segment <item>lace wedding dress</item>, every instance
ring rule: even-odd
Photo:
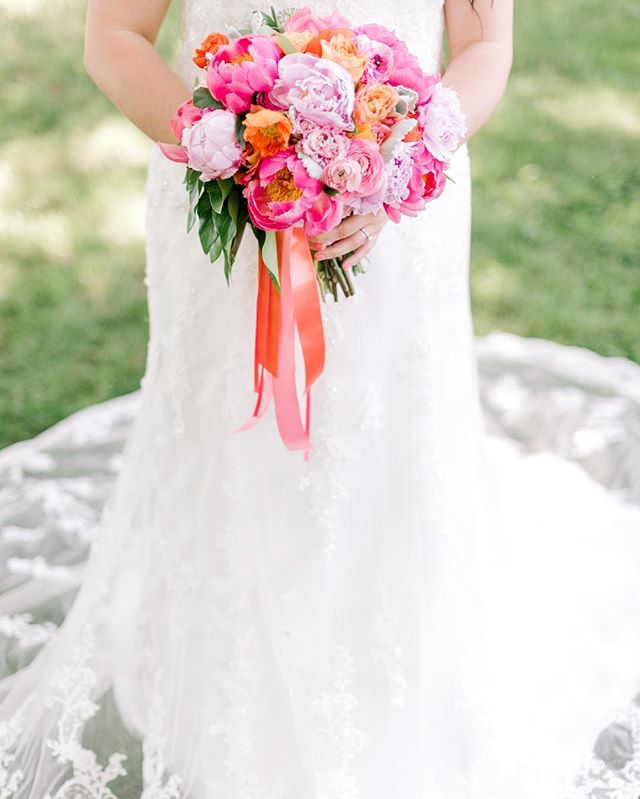
[[[526,456],[505,443],[488,445],[481,409],[468,296],[470,197],[468,154],[463,146],[450,167],[454,181],[421,217],[385,227],[354,298],[322,306],[328,347],[326,371],[313,389],[311,457],[308,461],[282,447],[271,412],[249,431],[234,432],[252,412],[253,328],[256,284],[255,243],[246,235],[228,289],[221,268],[203,257],[196,236],[185,233],[186,205],[181,168],[154,152],[149,168],[147,273],[150,325],[147,367],[135,408],[78,418],[61,438],[0,453],[2,550],[6,558],[0,606],[4,678],[0,684],[0,799],[495,799],[636,798],[640,781],[640,714],[632,700],[640,687],[639,509],[588,477],[581,468],[552,455]],[[442,0],[343,0],[339,9],[356,21],[375,21],[396,28],[429,71],[440,67],[443,30]],[[206,32],[246,23],[252,4],[187,0],[180,74],[191,83],[190,53]],[[56,463],[56,481],[28,481]],[[113,487],[102,471],[111,455],[118,476]],[[90,506],[107,500],[93,534]],[[117,437],[132,415],[121,462]],[[318,2],[318,11],[334,10],[332,2]],[[623,716],[598,738],[620,710]]]

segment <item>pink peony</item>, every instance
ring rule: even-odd
[[[446,182],[444,163],[435,159],[422,143],[418,142],[409,146],[405,143],[397,150],[410,158],[403,158],[403,176],[401,181],[404,185],[401,191],[397,192],[394,198],[388,191],[385,195],[386,209],[390,218],[397,222],[402,214],[410,216],[415,216],[423,209],[427,202],[440,196],[444,190]],[[408,173],[408,178],[404,184],[404,178]]]
[[[256,226],[264,230],[281,230],[295,225],[303,219],[323,192],[321,182],[310,176],[292,147],[271,157],[263,158],[258,169],[257,174],[244,189],[243,193],[247,200],[249,214],[252,221]]]
[[[281,108],[287,109],[291,108],[295,117],[299,116],[306,120],[344,130],[353,128],[352,116],[354,104],[354,85],[351,75],[346,69],[335,62],[308,54],[297,53],[283,57],[278,66],[278,76],[270,95],[272,101]]]
[[[221,46],[210,61],[207,71],[207,84],[212,95],[235,114],[240,114],[249,110],[256,92],[267,92],[271,90],[278,73],[278,62],[283,53],[273,37],[264,35],[250,35],[238,39],[225,46]]]
[[[404,86],[417,92],[419,101],[424,102],[428,101],[437,79],[423,72],[416,57],[410,53],[405,44],[391,30],[381,25],[369,24],[357,28],[356,32],[359,36],[363,34],[373,41],[386,45],[391,49],[393,56],[393,64],[391,72],[387,80],[392,86]]]
[[[439,82],[434,88],[431,98],[427,104],[420,106],[418,119],[423,131],[422,137],[425,145],[434,157],[441,161],[448,161],[466,133],[466,121],[461,108],[459,98],[456,92]]]
[[[330,127],[316,125],[298,117],[294,126],[294,133],[301,137],[297,147],[299,154],[306,156],[322,167],[326,166],[332,160],[345,154],[349,148],[350,140],[346,135]]]
[[[180,142],[182,139],[182,135],[185,128],[191,127],[203,117],[203,110],[194,106],[191,99],[178,106],[174,119],[171,120],[170,125],[176,139]]]
[[[331,230],[339,224],[344,217],[344,209],[341,198],[337,196],[330,196],[323,191],[318,196],[311,207],[307,211],[305,215],[304,229],[308,236],[312,237]]]
[[[412,152],[415,147],[415,143],[399,142],[394,148],[392,156],[386,165],[387,183],[384,198],[385,205],[392,209],[398,209],[409,194],[408,185],[413,173],[413,165]],[[390,218],[395,218],[391,213]]]
[[[185,128],[182,135],[182,143],[187,153],[189,167],[202,173],[202,180],[206,181],[219,178],[228,178],[236,172],[241,160],[243,151],[238,142],[236,130],[236,118],[231,112],[221,109],[206,112],[191,128]]]
[[[327,29],[344,28],[350,28],[350,21],[338,13],[334,13],[324,18],[316,17],[308,6],[297,10],[290,16],[285,25],[285,32],[310,32],[317,34]]]
[[[374,41],[364,34],[360,34],[356,36],[355,41],[359,51],[363,53],[369,57],[369,61],[361,79],[363,83],[383,83],[388,80],[392,73],[394,62],[394,57],[392,49],[388,45],[378,41]]]

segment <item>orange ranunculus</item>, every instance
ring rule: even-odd
[[[220,46],[229,44],[229,39],[224,33],[214,33],[207,36],[200,46],[200,47],[196,49],[196,55],[192,60],[198,67],[203,68],[207,65],[206,53],[215,54]]]
[[[346,36],[339,32],[327,41],[322,39],[320,43],[323,57],[331,60],[339,64],[349,71],[356,85],[360,80],[364,71],[368,64],[370,58],[365,54],[360,52],[352,35]]]
[[[396,91],[389,84],[367,84],[357,92],[356,97],[355,119],[357,124],[372,123],[384,120],[392,113],[399,99]]]
[[[261,156],[272,156],[284,149],[288,146],[292,130],[292,125],[289,119],[283,113],[263,108],[259,106],[252,106],[251,112],[246,117],[243,123],[245,127],[244,137]]]

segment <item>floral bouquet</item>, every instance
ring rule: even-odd
[[[355,25],[339,14],[319,19],[308,7],[282,14],[254,12],[251,29],[208,34],[193,59],[203,73],[192,99],[179,106],[170,126],[180,144],[159,146],[168,158],[186,165],[185,183],[190,197],[189,230],[198,222],[200,242],[213,263],[222,256],[227,283],[247,223],[259,242],[255,386],[260,395],[254,416],[260,416],[269,400],[263,370],[272,375],[276,412],[279,407],[277,388],[283,372],[279,367],[290,354],[286,328],[297,323],[305,358],[307,401],[310,386],[323,368],[324,350],[318,295],[353,295],[353,282],[341,259],[314,260],[307,239],[332,229],[349,215],[385,212],[396,223],[404,215],[414,216],[445,188],[447,163],[466,131],[457,93],[441,84],[439,76],[426,74],[401,40],[390,30],[378,24]],[[308,406],[306,430],[284,433],[296,388],[289,378],[289,410],[277,415],[282,436],[290,447],[308,449]],[[290,376],[293,363],[283,369]],[[364,271],[359,263],[352,272]]]

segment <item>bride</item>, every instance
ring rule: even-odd
[[[202,255],[197,235],[187,235],[183,170],[155,150],[148,169],[147,278],[150,334],[140,404],[114,489],[110,493],[83,572],[11,584],[0,599],[0,612],[37,620],[64,611],[74,581],[82,584],[62,624],[35,655],[8,664],[0,707],[0,799],[541,799],[637,797],[640,778],[640,714],[632,701],[640,686],[639,513],[557,457],[528,458],[488,440],[481,420],[468,293],[470,213],[469,159],[465,143],[453,157],[447,191],[418,218],[390,224],[383,215],[352,217],[313,243],[319,254],[368,256],[354,298],[322,305],[327,342],[327,369],[314,387],[312,449],[308,461],[283,448],[271,419],[236,433],[252,410],[252,347],[255,300],[255,242],[246,235],[228,288],[221,268]],[[193,49],[211,31],[245,26],[254,7],[245,1],[185,0],[183,46],[176,75],[153,47],[169,0],[89,0],[85,65],[97,84],[129,118],[155,141],[172,141],[168,121],[193,87]],[[511,64],[512,3],[508,0],[341,0],[339,10],[353,20],[394,27],[429,72],[439,71],[460,97],[470,137],[487,121],[501,97]],[[318,0],[313,10],[323,15],[339,8],[332,0]],[[620,709],[624,717],[598,738]],[[444,31],[450,60],[443,67]]]

